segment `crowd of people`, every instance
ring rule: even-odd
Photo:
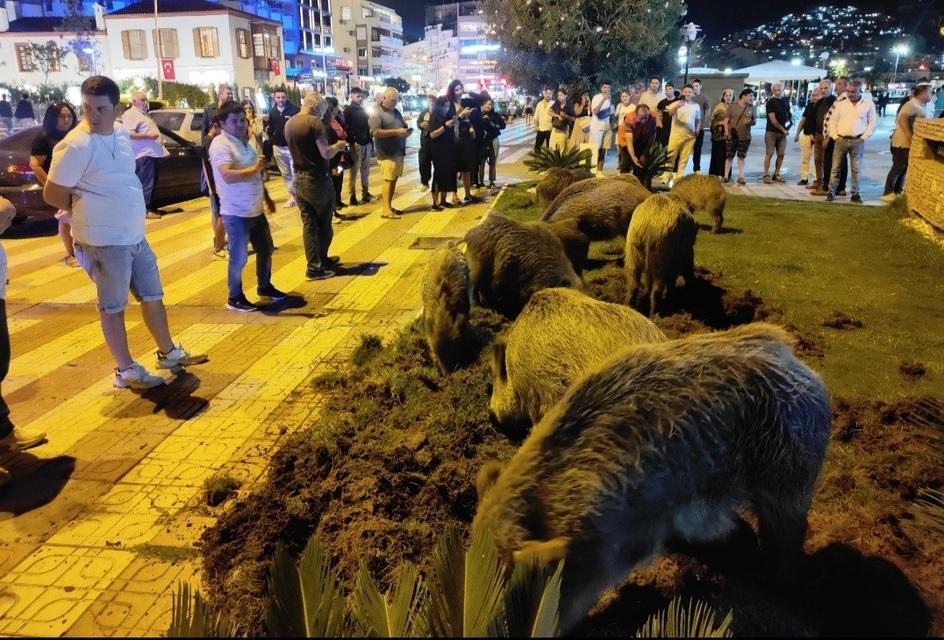
[[[754,89],[725,89],[714,107],[702,91],[702,80],[696,79],[679,89],[653,75],[644,91],[642,81],[619,91],[617,100],[611,97],[612,85],[605,81],[591,99],[587,92],[572,100],[565,89],[546,88],[541,99],[524,111],[535,131],[534,148],[564,149],[572,146],[589,149],[593,173],[602,173],[608,151],[615,141],[619,171],[648,179],[658,158],[653,158],[657,143],[667,150],[666,169],[661,175],[662,182],[671,183],[689,170],[700,173],[702,149],[707,134],[711,143],[708,173],[730,183],[736,165],[736,183],[745,186],[746,161],[752,140],[752,131],[758,120]],[[792,139],[801,147],[800,184],[829,201],[847,194],[847,180],[851,202],[861,203],[860,184],[865,143],[876,131],[878,113],[888,105],[888,93],[878,93],[878,105],[864,92],[863,81],[840,76],[834,81],[823,79],[809,97]],[[935,99],[929,84],[918,84],[899,108],[891,141],[892,162],[882,199],[889,200],[902,192],[914,122],[918,118],[933,116],[929,104]],[[782,84],[774,82],[764,104],[764,153],[762,182],[785,182],[781,172],[794,119],[789,97],[785,96]]]

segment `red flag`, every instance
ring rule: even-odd
[[[165,58],[161,58],[161,66],[164,80],[175,81],[175,70],[174,63],[173,59]]]

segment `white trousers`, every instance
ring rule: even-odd
[[[295,192],[294,177],[292,167],[292,159],[289,147],[282,147],[273,145],[274,158],[285,183],[287,189],[291,197],[295,198]]]

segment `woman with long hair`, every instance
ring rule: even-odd
[[[581,93],[579,101],[574,103],[572,110],[575,118],[572,129],[569,144],[578,148],[582,145],[589,142],[590,114],[590,106],[591,98],[589,92],[585,91]]]
[[[465,198],[459,203],[457,193],[454,194],[453,207],[479,201],[471,195],[471,173],[476,164],[476,140],[470,120],[472,105],[462,105],[463,83],[459,80],[453,80],[448,87],[446,97],[453,106],[454,112],[454,126],[456,130],[455,152],[456,156],[456,168],[461,177],[465,194]]]
[[[53,149],[77,123],[77,116],[72,106],[65,102],[59,102],[48,107],[45,113],[42,125],[43,131],[34,140],[32,144],[29,164],[40,186],[45,186],[47,179],[47,175],[51,165]],[[59,236],[66,252],[64,263],[72,268],[78,266],[75,256],[71,231],[71,216],[68,212],[61,210],[54,215],[58,221]]]
[[[456,139],[456,115],[455,106],[446,95],[436,98],[431,114],[429,126],[430,150],[432,158],[433,172],[431,191],[434,211],[441,211],[445,207],[447,194],[457,190]]]
[[[733,89],[725,89],[720,100],[713,110],[710,119],[710,129],[712,145],[711,150],[709,174],[724,178],[726,141],[729,137],[728,124],[728,108],[733,100]]]
[[[347,134],[340,113],[339,102],[335,97],[329,96],[324,99],[328,106],[322,120],[329,145],[335,144],[339,141],[347,141]],[[345,158],[345,151],[337,154],[328,161],[331,178],[334,185],[336,197],[336,210],[335,217],[341,218],[336,212],[345,206],[341,199],[341,195],[343,183],[343,173],[346,165]]]

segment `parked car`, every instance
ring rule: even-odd
[[[11,135],[0,141],[0,195],[10,200],[16,208],[18,219],[34,216],[45,217],[52,216],[56,211],[43,201],[42,189],[29,165],[30,150],[34,138],[42,132],[42,127],[33,127]],[[167,157],[159,160],[157,166],[157,177],[151,203],[157,207],[191,199],[200,196],[201,150],[199,146],[169,130],[159,126],[162,136],[162,140],[169,153]]]
[[[203,111],[196,109],[162,108],[155,111],[151,111],[149,115],[158,125],[199,146],[202,142],[201,134],[203,119]]]

